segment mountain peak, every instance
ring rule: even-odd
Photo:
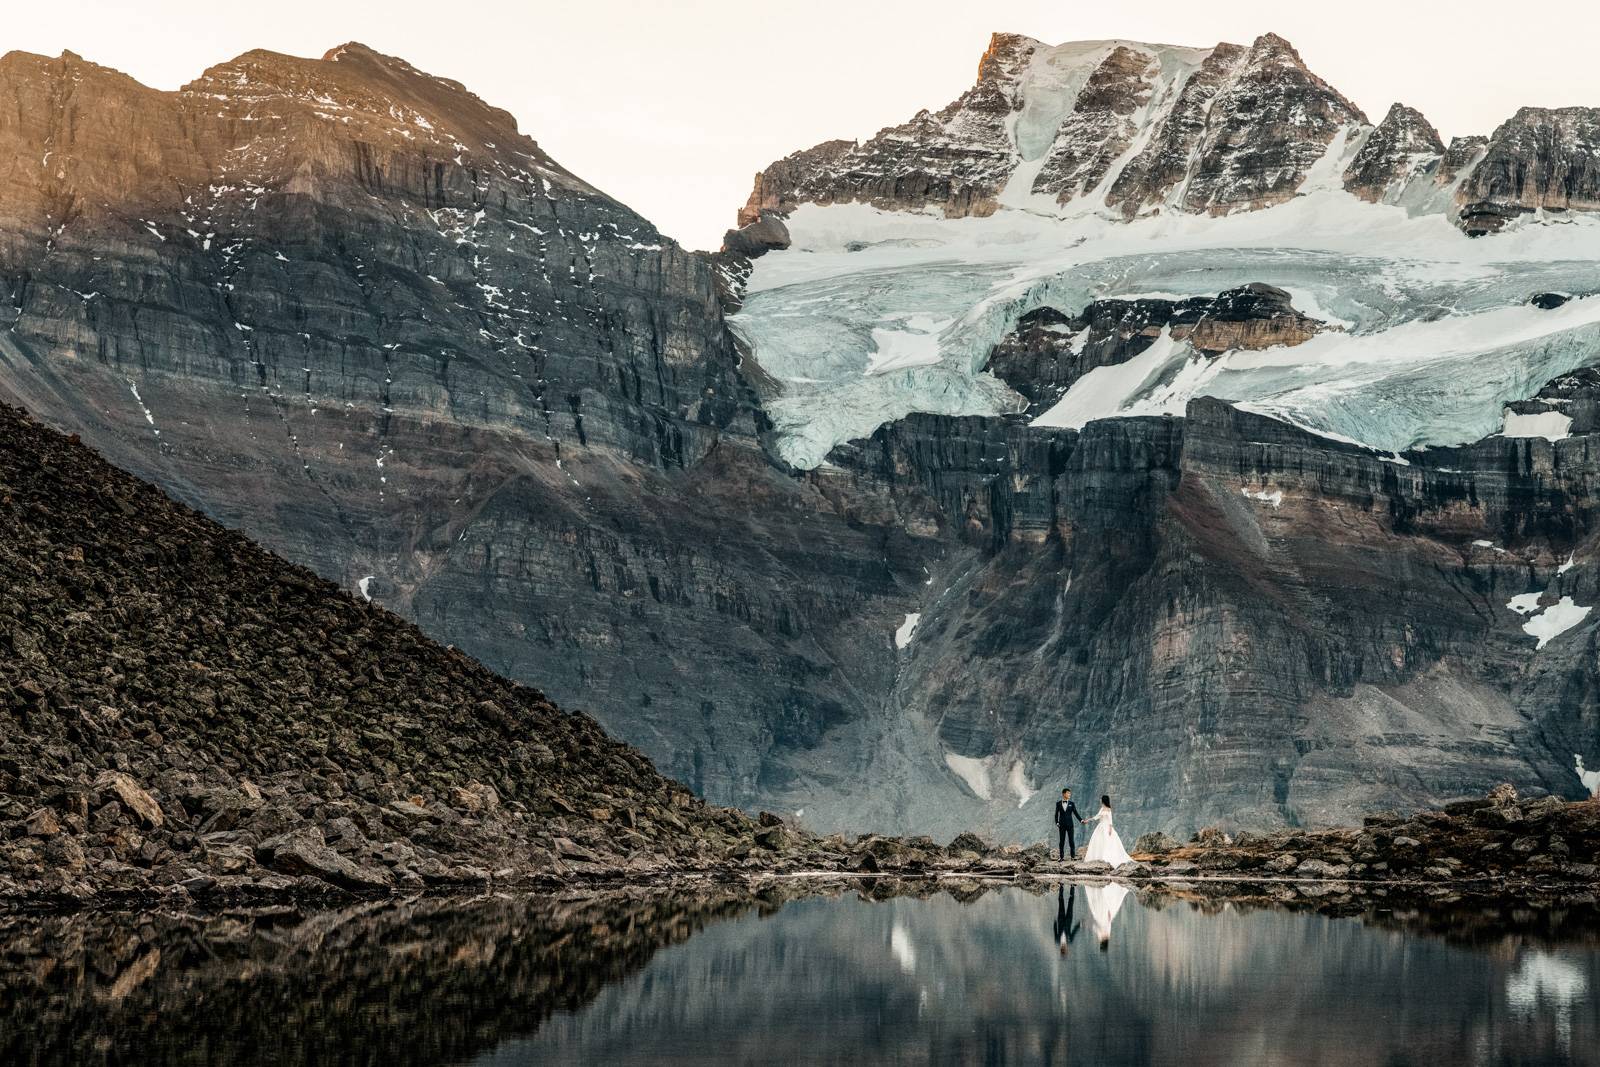
[[[1280,35],[1269,31],[1258,36],[1252,43],[1251,50],[1261,55],[1274,54],[1281,54],[1292,58],[1295,62],[1303,65],[1303,61],[1292,43]]]
[[[326,51],[321,58],[325,62],[337,62],[347,56],[380,59],[390,58],[364,44],[356,41],[349,41]]]

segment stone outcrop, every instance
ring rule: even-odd
[[[1428,174],[1437,168],[1445,155],[1445,146],[1437,131],[1419,111],[1396,102],[1379,124],[1369,134],[1344,174],[1345,189],[1367,201],[1383,202],[1395,199],[1411,182]]]
[[[1538,211],[1560,212],[1600,210],[1600,109],[1583,107],[1553,109],[1524,107],[1490,136],[1482,158],[1457,191],[1461,226],[1471,235],[1494,233],[1519,216]]]
[[[1452,137],[1435,174],[1435,185],[1450,186],[1472,171],[1486,149],[1489,138],[1480,135]]]
[[[1512,402],[1506,409],[1519,415],[1553,415],[1564,421],[1561,432],[1553,435],[1560,438],[1570,434],[1585,434],[1600,433],[1600,368],[1589,367],[1556,378],[1547,383],[1530,399]]]
[[[1216,297],[1107,299],[1093,301],[1072,317],[1047,306],[1023,314],[1016,326],[992,351],[986,368],[1028,400],[1027,415],[1039,415],[1064,395],[1074,382],[1095,368],[1123,363],[1145,351],[1166,331],[1174,340],[1187,341],[1199,353],[1212,357],[1231,350],[1253,350],[1304,343],[1327,325],[1295,310],[1289,293],[1272,286],[1258,283],[1219,293]]]

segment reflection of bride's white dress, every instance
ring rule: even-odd
[[[1092,921],[1097,939],[1103,944],[1109,941],[1113,921],[1129,892],[1127,887],[1114,883],[1105,885],[1092,885],[1084,888]]]
[[[1102,806],[1096,817],[1097,825],[1088,844],[1084,857],[1086,861],[1104,861],[1114,868],[1128,862],[1130,858],[1113,826],[1112,812],[1110,808]]]

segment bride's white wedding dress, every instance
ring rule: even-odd
[[[1104,861],[1114,868],[1129,861],[1130,857],[1114,828],[1112,810],[1103,806],[1095,817],[1097,824],[1084,854],[1085,861]]]

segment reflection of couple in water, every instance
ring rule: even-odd
[[[1112,924],[1129,891],[1126,887],[1114,884],[1085,886],[1085,894],[1099,947],[1103,952],[1108,950]],[[1060,954],[1066,957],[1070,943],[1081,927],[1073,919],[1076,901],[1077,885],[1058,885],[1058,909],[1053,929]]]

